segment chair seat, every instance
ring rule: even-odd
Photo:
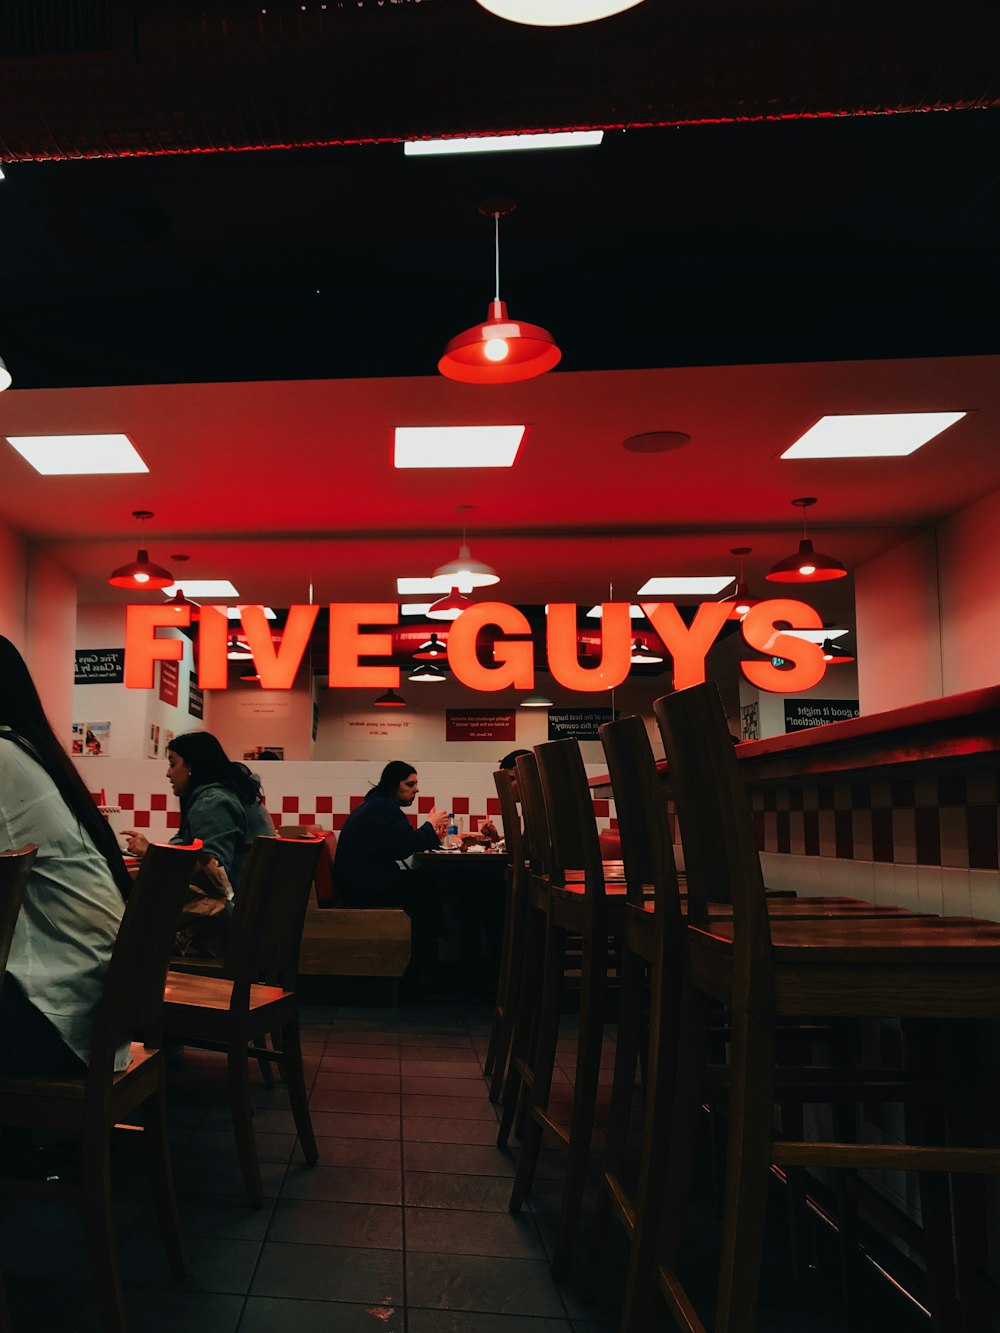
[[[63,1100],[78,1100],[82,1103],[86,1085],[86,1075],[81,1075],[75,1078],[34,1076],[14,1076],[0,1077],[0,1100],[28,1096],[32,1098],[42,1097]],[[158,1048],[147,1048],[139,1041],[130,1044],[130,1063],[128,1068],[115,1074],[112,1083],[113,1089],[117,1089],[136,1076],[145,1064],[160,1053]]]
[[[168,971],[164,997],[166,1005],[188,1005],[222,1011],[230,1009],[234,982],[230,979],[211,977]],[[250,986],[249,1009],[254,1010],[274,1003],[292,995],[279,987],[256,984]]]

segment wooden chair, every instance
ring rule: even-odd
[[[240,930],[234,930],[223,976],[202,976],[170,971],[166,976],[164,1030],[186,1042],[227,1052],[231,1110],[240,1165],[249,1201],[258,1208],[263,1205],[263,1192],[254,1138],[249,1083],[249,1057],[277,1063],[285,1075],[294,1118],[305,1160],[313,1166],[318,1156],[309,1113],[300,1046],[298,997],[296,993],[298,957],[307,902],[323,841],[321,837],[301,839],[256,838],[240,882]],[[275,1050],[264,1044],[270,1033]]]
[[[96,1021],[88,1071],[79,1077],[0,1077],[0,1124],[73,1133],[81,1138],[82,1185],[2,1179],[2,1193],[81,1203],[97,1298],[105,1333],[124,1333],[126,1326],[111,1209],[110,1176],[110,1130],[145,1106],[145,1135],[159,1226],[172,1270],[178,1277],[186,1273],[186,1258],[176,1210],[165,1115],[163,1054],[160,1048],[164,980],[177,919],[201,844],[189,847],[150,844],[131,891],[108,968]],[[130,1042],[131,1063],[125,1072],[115,1073],[116,1050]],[[130,1041],[136,1031],[142,1031],[143,1041]],[[58,1272],[58,1254],[53,1256],[53,1271]]]
[[[490,1079],[489,1099],[494,1103],[499,1100],[507,1068],[522,973],[527,906],[527,873],[524,857],[521,821],[510,773],[503,768],[494,772],[506,844],[509,869],[498,985],[488,1046],[484,1064],[484,1074]]]
[[[783,921],[769,918],[749,809],[716,689],[703,684],[656,701],[655,712],[665,746],[684,844],[719,847],[716,869],[732,900],[732,918],[712,921],[709,904],[720,883],[702,881],[698,858],[689,862],[685,973],[672,1103],[654,1143],[646,1140],[622,1329],[638,1329],[653,1315],[658,1294],[682,1328],[705,1333],[676,1269],[701,1099],[709,1015],[720,1002],[732,1014],[727,1164],[722,1238],[714,1327],[717,1333],[749,1333],[755,1327],[768,1181],[772,1162],[783,1166],[870,1167],[972,1173],[1000,1171],[1000,1150],[933,1144],[787,1141],[775,1138],[772,1127],[776,1091],[775,1030],[782,1016],[829,1017],[978,1018],[1000,1014],[1000,926],[972,919],[922,918]],[[890,1086],[856,1095],[904,1101],[907,1089]]]
[[[610,934],[620,934],[624,924],[625,885],[606,885],[592,800],[578,742],[560,739],[536,747],[534,754],[517,759],[518,784],[531,850],[540,864],[530,875],[530,913],[525,968],[526,983],[541,956],[541,986],[522,985],[518,1040],[504,1097],[504,1120],[509,1126],[522,1083],[527,1097],[522,1147],[509,1207],[518,1212],[532,1185],[544,1130],[552,1133],[567,1150],[559,1223],[550,1267],[557,1277],[566,1274],[576,1236],[596,1108],[604,1020]],[[568,1121],[558,1121],[549,1106],[558,1035],[567,943],[571,938],[580,940],[580,997],[575,1079]],[[536,1011],[533,1039],[527,1019]]]

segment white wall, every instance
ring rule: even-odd
[[[68,747],[73,709],[73,684],[77,622],[77,588],[75,576],[55,560],[30,547],[28,562],[28,595],[26,611],[25,657],[46,713],[56,733]]]
[[[27,547],[25,541],[0,521],[0,633],[12,641],[23,653],[26,648],[25,612],[27,579]]]

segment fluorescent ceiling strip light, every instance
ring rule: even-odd
[[[9,442],[37,472],[43,475],[68,475],[146,473],[149,469],[126,434],[113,433],[109,434],[6,436]]]
[[[229,607],[227,610],[227,619],[236,621],[241,619],[241,607]],[[263,607],[266,620],[276,620],[276,615],[273,609],[269,607]],[[187,585],[182,584],[181,586],[187,587]]]
[[[964,410],[949,412],[843,415],[824,416],[779,456],[786,459],[874,457],[894,457],[907,456],[965,416]]]
[[[719,593],[736,579],[734,574],[724,575],[681,577],[651,577],[638,591],[638,596],[691,596],[700,595],[711,596]]]
[[[394,464],[397,469],[512,467],[526,429],[525,425],[479,425],[475,426],[430,426],[416,427],[396,426],[395,431]]]
[[[629,608],[629,612],[630,618],[636,620],[644,618],[644,614],[641,608],[637,605],[632,604]],[[602,619],[602,606],[599,604],[591,608],[586,614],[588,618]]]
[[[601,145],[604,134],[603,130],[547,132],[439,139],[413,140],[404,142],[404,156],[422,156],[517,151],[593,146]]]
[[[416,604],[411,603],[400,605],[400,613],[405,616],[426,616],[432,603],[420,603]]]
[[[166,597],[170,597],[183,590],[185,596],[195,599],[199,597],[239,597],[238,591],[229,580],[192,580],[184,579],[176,582],[163,590]]]
[[[423,577],[397,577],[397,593],[401,595],[416,595],[431,594],[446,595],[456,584],[451,576],[425,576]]]

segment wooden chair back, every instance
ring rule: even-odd
[[[140,1031],[147,1046],[159,1045],[165,981],[182,905],[203,846],[199,839],[192,845],[149,844],[129,896],[106,974],[102,998],[97,1012],[87,1083],[112,1080],[116,1050]]]
[[[582,890],[589,907],[587,915],[588,925],[598,934],[606,934],[606,906],[604,873],[593,801],[579,744],[575,739],[549,741],[534,748],[537,772],[544,805],[551,855],[550,878],[553,888],[566,887],[568,872],[582,870],[584,874]]]
[[[643,719],[633,714],[605,724],[598,728],[609,771],[616,811],[628,902],[643,907],[648,887],[652,887],[656,913],[670,919],[677,930],[681,925],[680,893],[661,780]]]
[[[504,769],[499,769],[494,772],[494,779],[501,811],[502,824],[508,859],[514,875],[523,874],[525,853],[521,819],[510,772]]]
[[[688,922],[707,926],[709,901],[727,901],[733,905],[734,990],[751,1009],[760,1004],[769,1011],[773,1005],[773,979],[770,930],[760,861],[755,842],[750,805],[738,767],[718,688],[706,682],[655,700],[654,711],[664,745],[675,800],[687,872]]]
[[[518,790],[523,818],[522,833],[524,858],[532,873],[548,876],[551,872],[552,853],[545,806],[542,794],[536,758],[534,752],[517,757],[516,764]]]
[[[0,852],[0,983],[5,974],[11,944],[29,876],[38,850],[37,845],[29,844],[19,849]]]
[[[292,838],[259,836],[254,840],[240,882],[233,925],[237,927],[227,957],[227,973],[233,976],[233,1006],[248,1003],[250,985],[261,982],[292,992],[296,987],[299,953],[306,910],[318,859],[326,843],[321,835]]]

